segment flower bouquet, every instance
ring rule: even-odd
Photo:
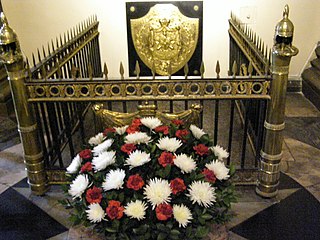
[[[201,129],[194,125],[186,126],[182,120],[173,120],[170,125],[163,125],[159,118],[149,117],[134,119],[131,125],[106,129],[89,140],[89,147],[78,154],[67,169],[67,174],[71,183],[65,187],[65,191],[72,197],[62,201],[74,209],[71,218],[76,224],[94,225],[97,230],[104,233],[107,239],[202,239],[207,236],[211,225],[224,223],[230,219],[231,215],[228,211],[232,202],[235,202],[234,187],[229,178],[234,174],[235,168],[231,166],[229,170],[224,164],[223,159],[228,157],[228,153],[220,146],[214,146],[208,135]]]

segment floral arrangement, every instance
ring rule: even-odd
[[[62,201],[66,205],[75,208],[70,218],[77,224],[81,223],[87,226],[93,225],[99,231],[103,232],[107,239],[201,239],[208,235],[210,225],[224,223],[230,219],[231,215],[228,211],[232,202],[235,202],[234,187],[230,180],[236,169],[232,166],[228,170],[223,161],[229,153],[219,146],[214,146],[208,135],[201,129],[194,125],[186,126],[182,120],[173,120],[170,125],[164,125],[158,118],[148,117],[139,119],[134,119],[131,125],[106,129],[89,140],[89,147],[78,154],[72,161],[67,170],[67,175],[72,184],[65,186],[65,191],[72,197]]]

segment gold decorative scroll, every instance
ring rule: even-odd
[[[177,7],[172,4],[156,4],[155,6],[151,7],[148,13],[143,17],[136,19],[131,19],[131,30],[134,46],[139,56],[148,67],[160,75],[169,75],[173,74],[182,68],[189,61],[193,54],[197,45],[199,30],[199,19],[187,17],[182,14]]]

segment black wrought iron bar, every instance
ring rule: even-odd
[[[242,148],[241,161],[241,163],[240,163],[242,170],[245,166],[246,149],[248,134],[248,127],[249,119],[248,115],[249,109],[249,101],[251,100],[245,100],[245,114],[244,118],[245,118],[243,130]]]
[[[217,145],[218,135],[218,129],[219,113],[219,100],[216,100],[215,103],[214,119],[214,145]]]
[[[232,150],[232,143],[233,133],[234,117],[235,101],[236,100],[232,100],[231,102],[230,111],[229,129],[228,143],[228,147],[229,157],[227,159],[227,165],[230,165]]]

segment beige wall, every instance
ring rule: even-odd
[[[100,23],[100,37],[101,57],[108,65],[110,76],[118,76],[119,62],[123,62],[125,67],[128,66],[126,31],[125,0],[6,0],[2,0],[2,5],[10,25],[16,30],[25,55],[30,59],[32,52],[36,52],[37,48],[48,43],[52,39],[91,15],[96,14]],[[206,76],[214,76],[214,66],[217,60],[220,60],[221,70],[223,75],[227,74],[229,44],[228,33],[228,19],[232,10],[239,16],[245,18],[250,14],[249,24],[262,38],[268,46],[272,45],[275,24],[281,19],[284,5],[288,3],[290,7],[290,18],[295,26],[294,45],[298,47],[300,51],[299,55],[293,58],[290,73],[294,77],[299,76],[313,51],[316,44],[320,39],[320,0],[225,0],[221,1],[213,0],[204,0],[203,43],[203,56],[206,67]]]

